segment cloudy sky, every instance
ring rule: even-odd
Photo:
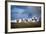
[[[11,5],[11,18],[12,20],[25,18],[32,18],[34,16],[39,17],[41,14],[41,7],[39,6],[23,6]]]

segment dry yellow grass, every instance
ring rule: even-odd
[[[28,22],[26,23],[23,22],[19,23],[11,23],[11,27],[14,28],[27,28],[36,27],[40,27],[41,25],[41,23],[39,22]]]

